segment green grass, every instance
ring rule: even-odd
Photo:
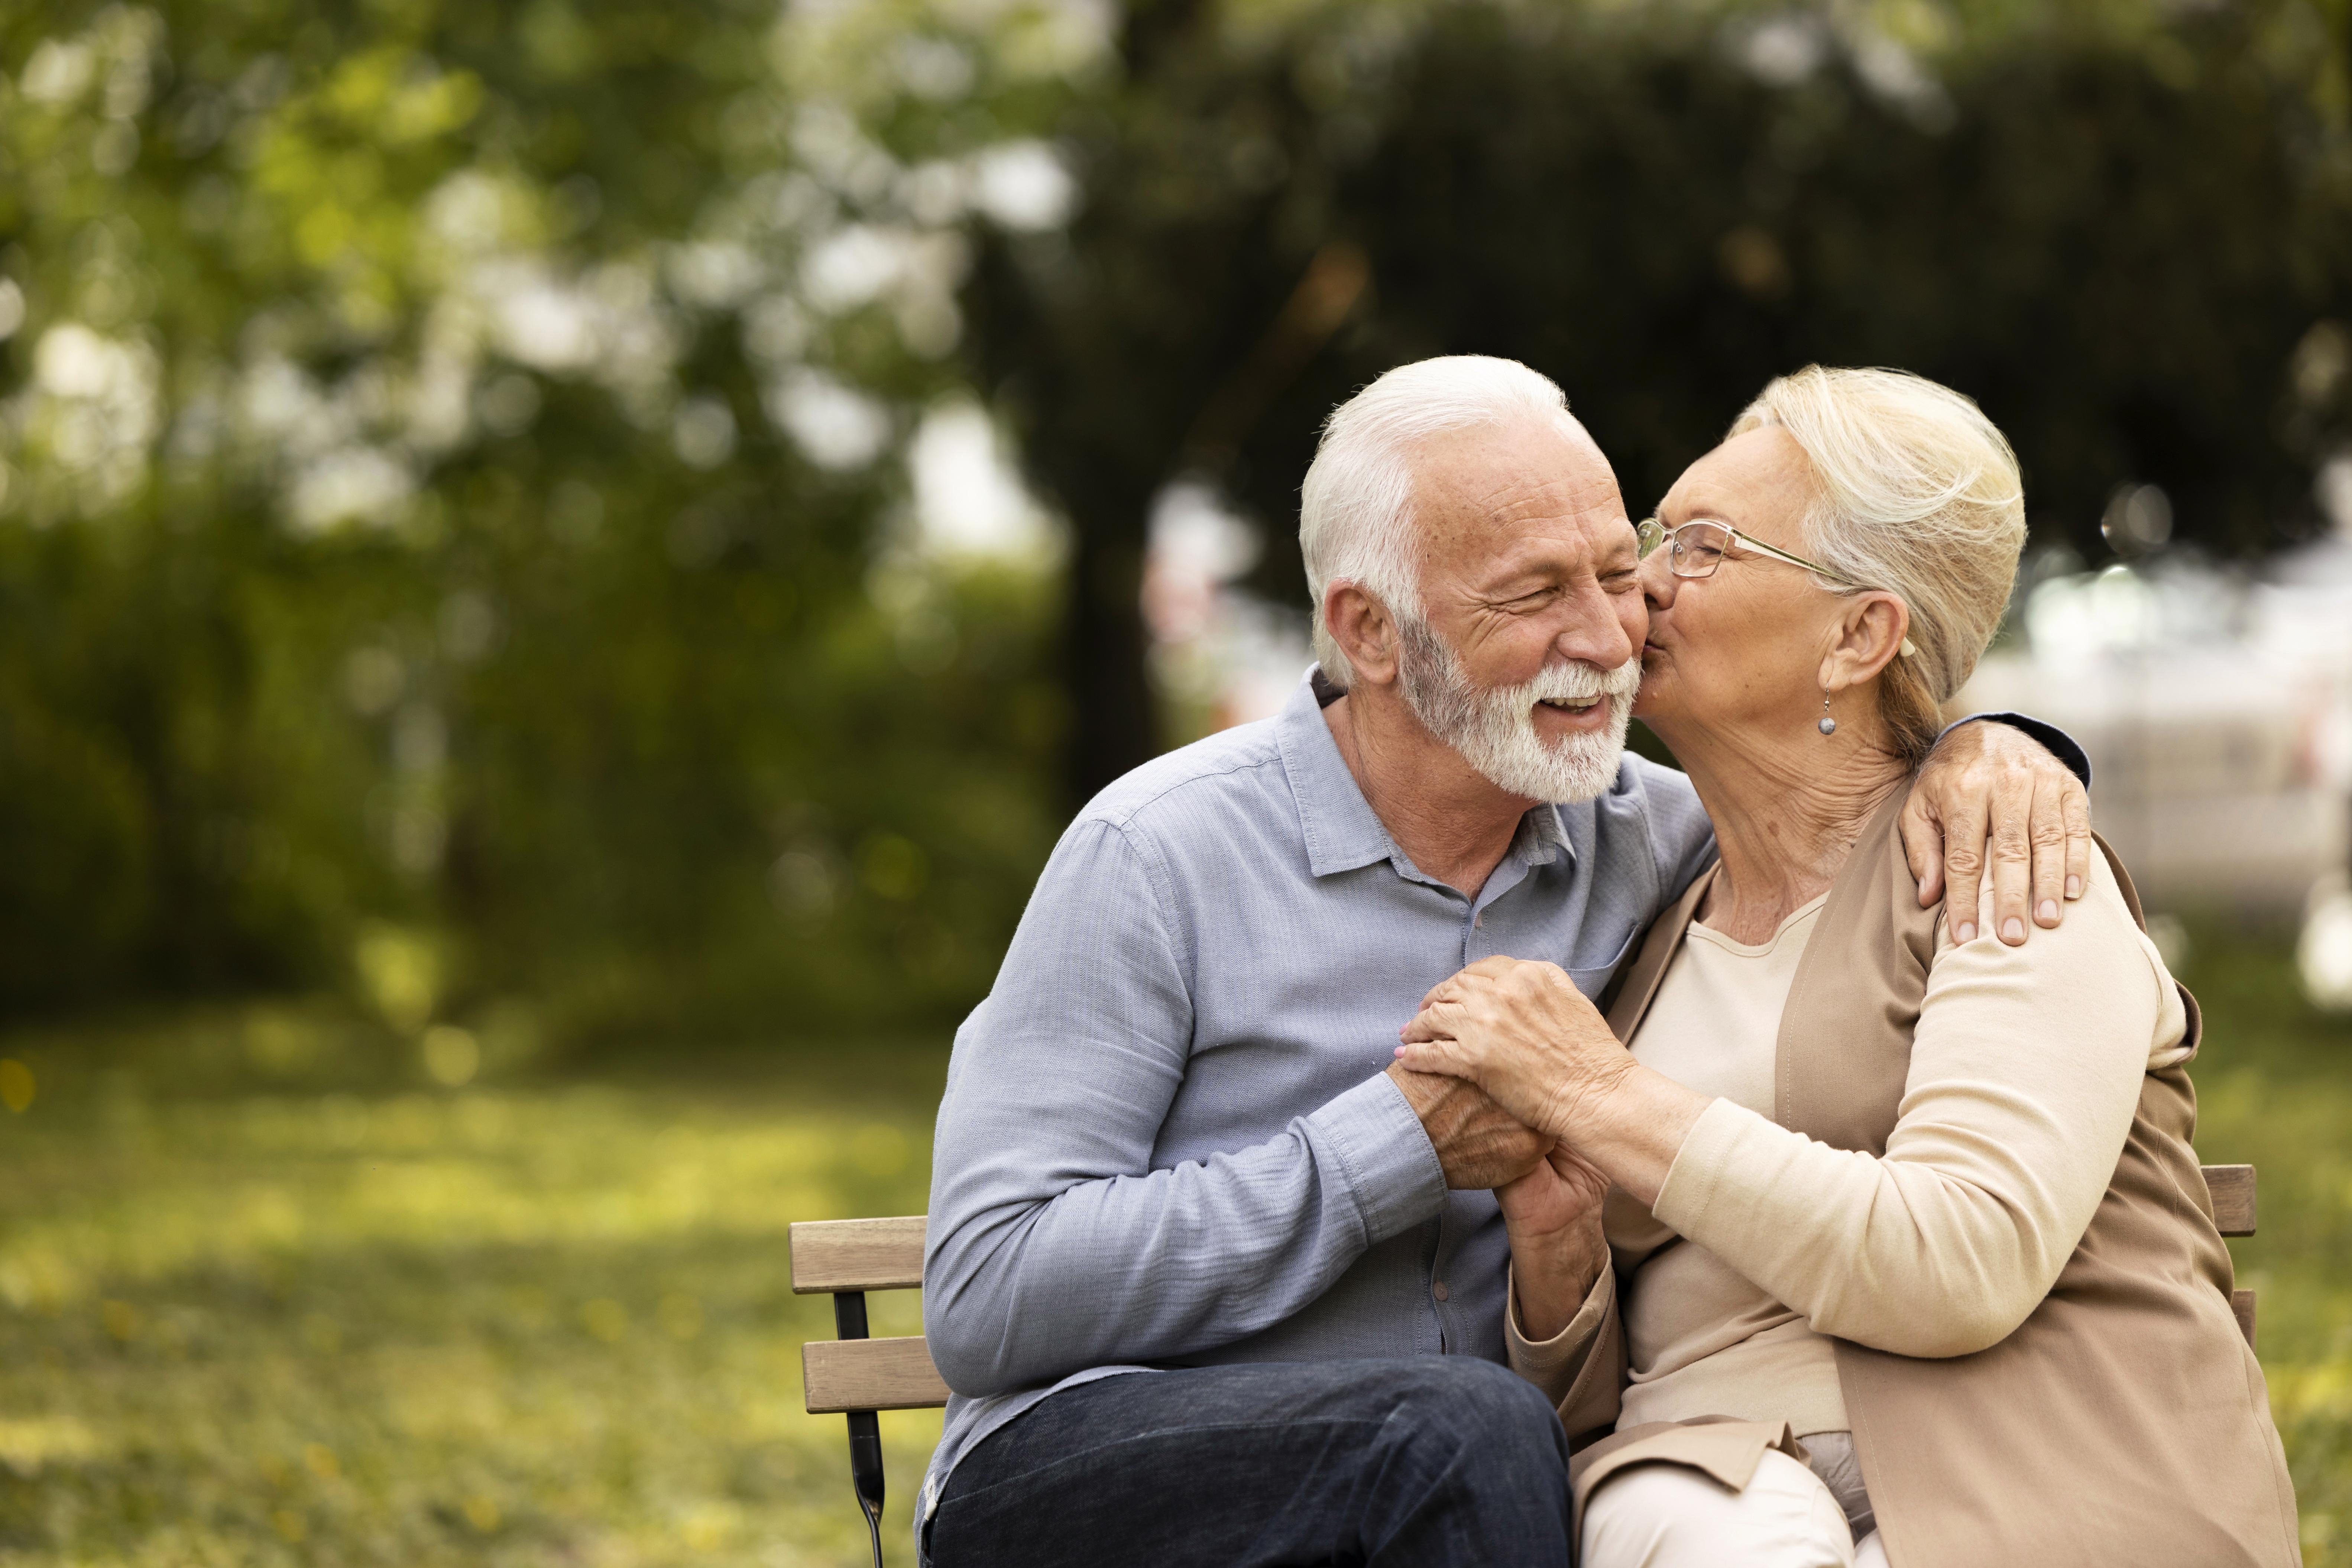
[[[738,1061],[689,1073],[429,1092],[378,1081],[368,1093],[207,1082],[183,1065],[88,1071],[54,1038],[0,1047],[37,1067],[38,1097],[24,1115],[0,1114],[0,1560],[16,1568],[131,1563],[858,1564],[867,1551],[846,1480],[844,1422],[803,1413],[798,1345],[832,1333],[828,1300],[789,1294],[784,1229],[792,1219],[921,1210],[940,1054],[866,1051],[887,1088],[857,1091],[838,1062]],[[892,1563],[911,1562],[908,1510],[940,1424],[936,1412],[886,1415]],[[874,1297],[877,1332],[920,1332],[916,1297]]]
[[[406,1047],[331,1013],[263,1008],[10,1037],[0,1054],[33,1066],[37,1096],[21,1115],[0,1111],[0,1560],[14,1568],[199,1563],[860,1564],[866,1549],[847,1487],[843,1423],[802,1413],[798,1345],[832,1331],[825,1300],[790,1296],[783,1235],[792,1219],[919,1210],[943,1056],[935,1044],[693,1057],[675,1071],[642,1062],[435,1089]],[[2352,1034],[2305,1008],[2278,946],[2204,930],[2187,973],[2208,1006],[2201,1152],[2261,1166],[2262,1235],[2236,1244],[2242,1279],[2262,1291],[2262,1350],[2303,1505],[2307,1561],[2352,1568]],[[884,1415],[892,1506],[884,1544],[893,1564],[911,1562],[907,1519],[937,1414]],[[915,1300],[876,1296],[876,1332],[919,1332]]]
[[[2257,941],[2209,923],[2200,933],[2182,973],[2204,1007],[2207,1035],[2195,1073],[2200,1097],[2200,1153],[2209,1163],[2252,1163],[2259,1168],[2258,1236],[2232,1243],[2241,1285],[2258,1290],[2258,1348],[2296,1486],[2307,1568],[2340,1568],[2352,1563],[2352,1022],[2319,1016],[2304,1002],[2284,940]]]

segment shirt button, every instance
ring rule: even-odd
[[[1446,1301],[1450,1296],[1447,1285],[1442,1280],[1434,1284],[1433,1292],[1435,1299],[1441,1302]]]
[[[1474,917],[1474,929],[1483,929],[1483,912],[1482,912]]]

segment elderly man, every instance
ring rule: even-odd
[[[938,1126],[924,1306],[932,1355],[957,1396],[923,1493],[922,1541],[939,1568],[1002,1564],[1567,1563],[1571,1542],[1563,1435],[1546,1398],[1507,1368],[1506,1240],[1495,1194],[1541,1157],[1538,1140],[1469,1088],[1392,1069],[1395,1037],[1431,985],[1488,954],[1549,959],[1597,994],[1637,935],[1714,857],[1709,826],[1682,775],[1622,753],[1646,627],[1634,533],[1608,463],[1547,379],[1508,361],[1449,357],[1392,370],[1334,413],[1304,487],[1301,524],[1320,668],[1276,719],[1232,730],[1137,769],[1082,811],[1045,869],[992,994],[960,1031]],[[1906,827],[1923,895],[1974,909],[1978,858],[1990,826],[2001,936],[2023,942],[2029,884],[2042,923],[2055,923],[2061,880],[2087,850],[2087,801],[2069,772],[2014,727],[1975,723],[1948,737],[1917,782]]]

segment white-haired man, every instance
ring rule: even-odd
[[[1394,369],[1333,414],[1304,488],[1301,522],[1320,668],[1280,715],[1175,752],[1115,783],[1077,816],[1045,868],[991,994],[960,1031],[938,1126],[924,1306],[931,1352],[956,1397],[924,1491],[919,1538],[937,1565],[1567,1563],[1571,1553],[1564,1436],[1546,1398],[1507,1367],[1506,1242],[1496,1194],[1542,1157],[1537,1139],[1470,1089],[1392,1069],[1395,1036],[1432,985],[1491,953],[1550,960],[1597,994],[1635,937],[1714,856],[1706,820],[1682,776],[1622,752],[1646,626],[1634,532],[1608,463],[1547,379],[1509,361],[1456,356]],[[1957,908],[1971,908],[1986,826],[2015,850],[1996,878],[2003,937],[2022,942],[2028,882],[2052,924],[2068,856],[2087,855],[2087,803],[2073,774],[2015,728],[1978,723],[1948,741],[1919,778],[1906,834],[1930,895],[1948,869]]]

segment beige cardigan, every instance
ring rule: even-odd
[[[2231,1272],[2189,1144],[2195,1107],[2183,1061],[2148,1071],[2113,1182],[2048,1295],[2022,1325],[1989,1349],[1936,1360],[1837,1341],[1839,1381],[1883,1541],[1896,1568],[1958,1568],[1983,1563],[2299,1564],[2293,1495],[2261,1375],[2228,1308]],[[1899,796],[1866,829],[1832,889],[1789,995],[1776,1060],[1776,1121],[1832,1147],[1882,1156],[1896,1121],[1934,946],[1935,910],[1919,910],[1895,829]],[[1600,1437],[1615,1421],[1625,1358],[1616,1286],[1676,1237],[1620,1193],[1608,1215],[1615,1260],[1562,1339],[1534,1348],[1513,1334],[1513,1363],[1554,1396],[1571,1436],[1588,1440],[1573,1463],[1579,1498],[1622,1465],[1654,1460],[1691,1464],[1737,1487],[1769,1447],[1788,1444],[1782,1429],[1754,1423],[1644,1426]],[[1630,1039],[1696,910],[1697,889],[1650,931],[1606,1003],[1618,1037]],[[2195,1008],[2186,993],[2190,1055],[2199,1035]],[[2128,877],[2115,864],[2116,880],[2137,919]]]

